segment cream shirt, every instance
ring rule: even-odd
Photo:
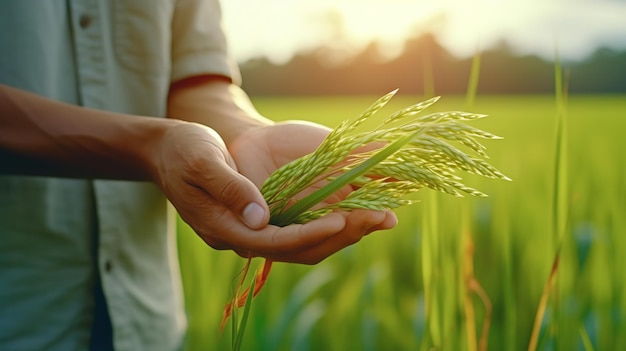
[[[89,344],[94,302],[94,283],[99,271],[112,325],[115,350],[175,350],[181,347],[186,327],[175,237],[175,213],[158,189],[151,183],[10,176],[0,176],[0,350],[86,350]],[[238,72],[228,57],[225,38],[221,29],[219,4],[212,0],[1,0],[0,5],[0,82],[58,100],[99,109],[163,118],[166,110],[166,98],[170,82],[198,74],[217,74],[229,76],[238,81]]]

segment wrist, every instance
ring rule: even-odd
[[[251,129],[267,126],[274,123],[258,113],[243,90],[226,79],[217,79],[211,76],[203,76],[188,79],[172,85],[168,98],[168,116],[174,118],[206,125],[215,130],[228,145],[242,133]]]
[[[139,134],[130,152],[130,159],[134,161],[143,179],[158,183],[160,182],[161,175],[161,171],[164,161],[162,156],[166,148],[176,148],[176,143],[170,142],[170,135],[176,132],[175,130],[191,123],[175,119],[161,118],[142,118],[137,127]]]

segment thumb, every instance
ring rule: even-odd
[[[251,229],[261,229],[267,225],[269,221],[269,209],[263,197],[257,187],[248,179],[230,167],[224,162],[219,162],[211,170],[211,174],[207,174],[204,180],[203,188],[217,201],[239,216],[244,223]]]

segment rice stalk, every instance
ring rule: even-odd
[[[529,343],[528,351],[533,351],[537,349],[537,345],[539,340],[539,336],[544,315],[546,310],[548,306],[548,302],[555,277],[558,270],[559,261],[560,257],[560,247],[555,256],[549,275],[539,302],[530,338]]]
[[[582,324],[579,329],[579,331],[583,345],[585,351],[594,351],[593,343],[592,343],[590,338],[584,326]]]
[[[388,116],[373,130],[358,132],[357,127],[377,113],[395,94],[397,90],[385,95],[377,100],[357,117],[343,122],[328,135],[314,152],[285,165],[271,174],[260,189],[270,208],[270,225],[285,226],[296,223],[306,223],[334,211],[348,211],[356,209],[385,210],[415,203],[407,196],[426,187],[455,196],[466,194],[474,196],[487,196],[481,192],[465,185],[459,175],[462,171],[495,179],[511,180],[486,161],[485,149],[476,139],[499,139],[495,135],[466,125],[462,122],[484,118],[485,115],[456,111],[435,113],[420,117],[415,116],[440,99],[433,98],[400,110]],[[271,267],[272,260],[268,259],[257,274],[256,285],[242,293],[226,307],[224,322],[234,308],[243,306],[247,303],[249,294],[256,295],[264,284]],[[329,196],[346,187],[352,190],[348,196],[336,203],[323,203]],[[321,188],[303,197],[299,196],[305,189],[326,182]],[[459,148],[468,149],[467,153]]]
[[[509,215],[502,201],[496,201],[493,206],[494,210],[493,217],[494,232],[499,233],[498,237],[501,238],[499,251],[502,253],[503,261],[502,270],[499,271],[502,276],[503,297],[504,327],[504,338],[503,349],[508,350],[516,349],[517,341],[516,332],[518,321],[518,305],[515,294],[516,294],[514,272],[514,258],[513,254],[515,245],[513,241]]]
[[[465,311],[465,316],[467,339],[468,351],[486,351],[488,344],[488,337],[491,323],[492,309],[492,303],[482,286],[479,282],[474,273],[474,263],[473,265],[475,247],[473,238],[469,227],[468,210],[464,206],[464,212],[462,229],[462,236],[464,245],[463,262],[463,280],[464,286],[463,303]],[[485,315],[479,339],[476,338],[476,319],[472,297],[472,294],[476,294],[483,304],[485,311]]]
[[[547,307],[550,294],[554,292],[555,298],[555,302],[553,308],[555,318],[553,320],[559,321],[560,317],[560,309],[558,297],[558,282],[554,282],[557,278],[557,274],[561,252],[564,243],[568,214],[568,205],[567,186],[568,182],[567,173],[567,154],[566,113],[565,88],[563,82],[563,77],[561,64],[557,53],[555,53],[555,91],[557,110],[557,120],[555,144],[556,144],[555,151],[552,217],[552,236],[556,247],[556,251],[549,276],[540,299],[530,339],[528,350],[532,351],[537,348],[541,323]],[[555,329],[558,328],[554,323],[551,327]],[[552,285],[555,285],[554,290]]]
[[[423,92],[425,96],[431,96],[435,95],[435,83],[433,66],[433,62],[431,56],[431,51],[428,45],[423,49],[422,64],[422,70],[423,78],[422,76],[423,88]]]
[[[243,313],[239,327],[236,333],[236,337],[233,346],[233,351],[240,351],[242,343],[244,334],[245,334],[245,330],[252,302],[253,294],[249,294],[246,300]],[[251,287],[255,287],[257,278],[255,275],[251,283]],[[235,324],[235,322],[232,323]]]
[[[477,44],[477,48],[472,60],[470,75],[466,92],[466,105],[469,110],[473,109],[477,94],[478,89],[480,72],[481,60],[481,53],[479,44]]]
[[[422,275],[424,291],[425,307],[426,329],[421,345],[421,350],[430,350],[433,348],[440,348],[442,341],[441,309],[440,296],[438,289],[438,277],[434,274],[438,269],[441,250],[440,239],[438,235],[438,207],[437,194],[433,192],[430,195],[429,203],[425,206],[422,221]]]
[[[568,205],[567,188],[568,184],[567,169],[567,157],[566,94],[563,73],[557,54],[555,65],[555,89],[557,109],[556,142],[553,195],[553,231],[554,239],[556,243],[562,242],[565,234],[568,216]]]

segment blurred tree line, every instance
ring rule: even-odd
[[[276,64],[264,58],[253,59],[241,64],[244,88],[252,95],[299,95],[352,94],[379,94],[399,87],[402,92],[428,95],[437,94],[461,94],[466,91],[472,58],[456,58],[446,51],[432,35],[427,34],[406,41],[403,53],[392,59],[384,59],[383,47],[374,41],[357,55],[344,56],[337,48],[321,47],[309,52],[300,53],[284,64]],[[506,43],[502,43],[480,53],[481,66],[478,94],[509,94],[550,93],[554,91],[553,62],[533,55],[519,56]],[[567,75],[569,92],[574,93],[626,93],[626,52],[601,47],[585,60],[562,63]]]

